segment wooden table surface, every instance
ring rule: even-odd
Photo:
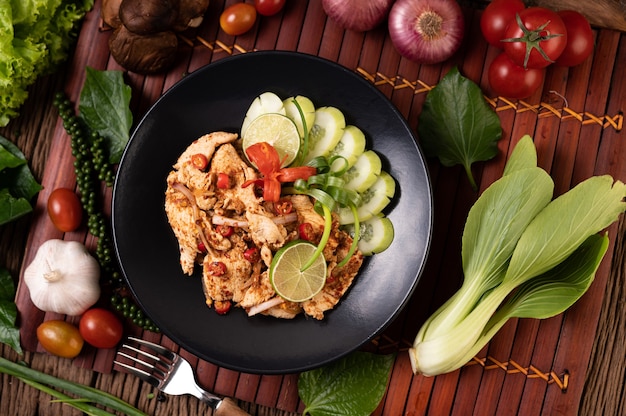
[[[482,8],[465,5],[467,33],[463,49],[443,65],[419,65],[401,58],[391,44],[384,26],[367,34],[344,31],[326,17],[318,0],[290,0],[281,15],[261,19],[251,32],[234,39],[220,31],[217,21],[222,9],[234,1],[212,0],[203,26],[187,36],[177,66],[166,74],[147,76],[128,73],[126,79],[133,90],[132,106],[136,121],[168,89],[187,73],[230,55],[271,49],[303,52],[336,61],[374,83],[404,115],[414,130],[426,94],[454,64],[464,75],[478,83],[501,119],[504,135],[499,144],[500,154],[493,160],[476,165],[475,172],[481,191],[500,176],[512,143],[528,132],[535,138],[540,165],[552,175],[559,194],[592,175],[608,174],[626,182],[626,138],[622,129],[626,87],[626,36],[615,28],[594,26],[596,51],[584,64],[572,69],[550,67],[542,90],[523,102],[507,100],[492,93],[486,81],[486,68],[498,52],[483,41],[478,28]],[[508,323],[484,350],[462,369],[446,375],[429,378],[412,374],[406,351],[422,321],[456,289],[461,282],[459,241],[466,215],[478,195],[470,189],[461,168],[444,168],[435,160],[429,160],[435,207],[434,236],[426,269],[411,301],[394,323],[363,349],[397,356],[386,394],[375,415],[469,414],[492,415],[563,415],[626,414],[626,309],[625,260],[626,220],[622,219],[608,229],[611,245],[588,293],[566,313],[547,320],[514,320]],[[0,266],[5,266],[18,281],[40,243],[50,238],[76,239],[94,245],[85,231],[65,234],[55,231],[45,214],[45,202],[51,190],[60,186],[76,186],[68,140],[51,101],[56,91],[65,91],[74,102],[78,98],[87,65],[97,69],[121,69],[108,54],[107,40],[111,32],[101,30],[98,1],[85,20],[72,58],[55,74],[38,80],[20,114],[0,134],[17,144],[25,154],[36,177],[44,184],[33,213],[0,228]],[[34,327],[52,316],[35,310],[21,285],[17,297],[25,356],[19,357],[3,344],[1,356],[14,360],[22,358],[33,367],[51,374],[106,390],[155,415],[182,415],[211,414],[211,410],[192,397],[151,397],[155,390],[134,377],[110,369],[115,350],[86,350],[75,360],[60,359],[46,354],[36,342]],[[238,373],[198,359],[181,350],[194,363],[200,383],[209,390],[238,399],[241,407],[257,415],[289,415],[303,410],[297,391],[297,374],[267,375]],[[0,375],[0,415],[69,415],[78,413],[8,376]],[[130,332],[178,348],[167,337],[130,328]]]

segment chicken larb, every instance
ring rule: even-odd
[[[165,211],[179,246],[181,268],[186,275],[193,275],[196,264],[202,268],[202,283],[207,305],[224,314],[234,305],[245,309],[249,315],[260,313],[280,318],[292,318],[302,313],[319,320],[323,319],[325,312],[334,308],[353,282],[363,261],[363,255],[357,250],[342,268],[336,266],[347,255],[353,239],[340,228],[337,220],[333,219],[331,234],[323,253],[328,267],[327,280],[323,290],[309,300],[299,303],[285,301],[276,294],[269,280],[268,269],[275,252],[289,242],[300,238],[298,230],[301,224],[310,225],[307,237],[318,244],[324,228],[324,219],[315,210],[312,200],[307,195],[285,195],[280,202],[289,202],[293,212],[280,215],[275,214],[274,204],[263,200],[253,186],[243,186],[259,178],[259,173],[244,160],[237,134],[223,132],[216,132],[199,137],[181,154],[167,178],[167,188],[165,194]],[[194,156],[201,154],[207,159],[206,168],[194,162]]]

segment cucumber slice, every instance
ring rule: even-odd
[[[360,222],[368,220],[374,216],[378,215],[390,202],[395,193],[395,180],[386,171],[382,171],[372,186],[362,193],[360,193],[362,200],[362,204],[357,209],[357,215]],[[338,209],[339,223],[343,225],[355,223],[354,215],[349,207]]]
[[[317,109],[315,113],[315,120],[310,132],[309,141],[309,151],[305,158],[305,163],[319,156],[328,156],[330,152],[334,149],[341,138],[346,125],[343,113],[338,108],[328,106]]]
[[[247,111],[241,128],[241,136],[244,136],[249,124],[255,119],[261,115],[268,113],[277,113],[285,115],[286,113],[282,100],[275,93],[269,92],[264,92],[254,99]]]
[[[394,228],[390,219],[383,216],[375,216],[370,219],[360,224],[360,238],[358,244],[358,248],[364,255],[369,256],[386,250],[391,244],[394,238]],[[350,235],[354,236],[354,225],[346,226],[345,229]]]
[[[349,125],[344,128],[344,131],[340,140],[334,149],[330,152],[329,156],[331,157],[335,155],[342,156],[346,161],[336,160],[332,166],[332,170],[336,171],[345,167],[349,168],[353,166],[359,156],[365,151],[366,141],[364,133],[357,127],[352,125]]]
[[[308,131],[310,132],[315,120],[315,108],[313,102],[307,97],[299,95],[295,97],[290,97],[282,101],[285,111],[285,113],[296,125],[300,134],[300,137],[304,137],[304,132],[302,120],[302,117],[294,101],[295,100],[302,110]]]
[[[381,172],[382,166],[380,158],[376,152],[372,150],[367,150],[360,155],[353,166],[341,176],[346,180],[345,188],[359,192],[363,192],[374,184]]]

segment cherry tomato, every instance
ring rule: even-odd
[[[79,327],[80,333],[86,342],[97,348],[114,348],[119,342],[123,335],[123,324],[114,313],[106,309],[98,308],[92,308],[84,313],[79,323]]]
[[[257,12],[264,16],[270,16],[278,13],[284,6],[287,0],[255,0],[254,3]]]
[[[563,21],[567,29],[567,44],[564,50],[556,61],[556,64],[563,66],[575,66],[580,64],[586,60],[593,50],[594,46],[594,41],[592,29],[587,19],[581,14],[572,10],[562,10],[557,13]]]
[[[505,38],[505,31],[510,23],[515,21],[515,15],[525,9],[525,5],[522,0],[495,0],[488,4],[484,10],[480,20],[481,32],[488,43],[499,48],[503,47],[501,40]]]
[[[498,95],[513,99],[520,99],[530,97],[543,83],[545,73],[545,69],[536,69],[532,68],[526,69],[516,64],[510,59],[506,53],[500,53],[492,62],[488,71],[488,80],[491,87],[494,91]]]
[[[556,12],[542,7],[530,7],[518,13],[519,21],[515,20],[510,23],[505,32],[504,36],[503,49],[515,64],[526,68],[544,68],[557,60],[567,45],[567,31],[563,21]]]
[[[81,335],[78,328],[70,323],[62,320],[50,320],[44,322],[39,325],[36,332],[38,341],[45,350],[54,355],[66,358],[75,358],[80,352],[84,344],[84,340]]]
[[[299,238],[308,241],[313,241],[315,236],[314,233],[313,227],[310,223],[306,222],[305,223],[301,223],[298,228]]]
[[[250,30],[253,26],[256,20],[257,12],[253,5],[245,3],[236,3],[225,9],[220,16],[220,26],[225,33],[234,36],[238,36]]]
[[[205,266],[206,270],[207,273],[213,276],[222,276],[226,274],[227,268],[225,264],[225,263],[218,261],[214,261]]]
[[[230,311],[232,304],[230,300],[225,300],[227,301],[215,301],[214,304],[215,310],[217,314],[223,315],[227,314]]]
[[[220,189],[229,189],[231,185],[230,182],[230,178],[228,174],[224,173],[219,173],[217,179],[217,187]]]
[[[74,191],[66,188],[57,188],[51,192],[47,202],[47,210],[51,220],[57,229],[64,232],[68,232],[76,230],[81,224],[83,212],[82,206],[78,197]]]

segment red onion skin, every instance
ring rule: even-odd
[[[368,31],[380,25],[387,16],[394,0],[322,0],[322,5],[325,12],[329,17],[343,28],[360,32]]]
[[[388,22],[389,32],[392,42],[397,50],[403,57],[421,64],[434,64],[444,62],[458,50],[464,37],[465,27],[465,22],[462,10],[456,0],[397,0],[390,10]],[[417,32],[416,25],[418,17],[429,10],[442,17],[442,23],[439,38],[429,40]]]

